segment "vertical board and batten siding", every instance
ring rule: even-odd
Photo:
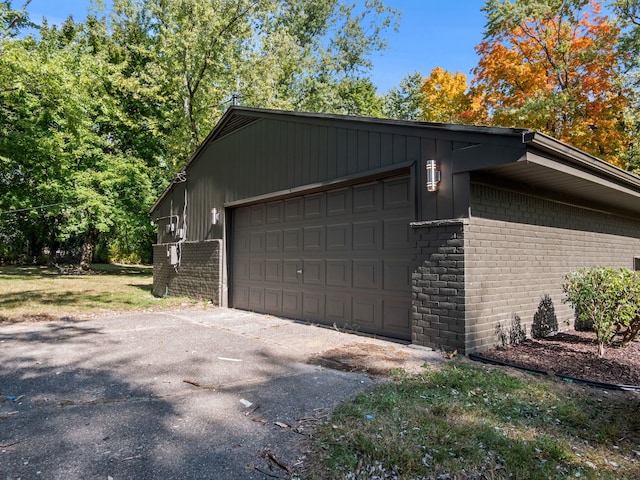
[[[468,211],[469,191],[468,174],[456,172],[454,163],[457,152],[467,146],[487,141],[498,147],[492,155],[499,160],[501,150],[505,145],[523,147],[518,137],[453,131],[415,126],[368,123],[349,119],[291,118],[257,118],[253,121],[245,120],[244,126],[210,142],[198,154],[198,158],[188,168],[186,186],[188,190],[187,241],[221,238],[224,221],[223,205],[274,193],[366,174],[373,171],[413,162],[417,173],[415,180],[415,221],[465,217]],[[426,180],[424,169],[427,159],[436,159],[443,178],[437,194],[427,193],[424,187]],[[177,184],[154,213],[156,217],[166,210],[170,199],[181,208],[183,201],[181,194],[182,184]],[[222,213],[221,224],[211,226],[211,211],[214,207]],[[174,241],[163,236],[160,229],[159,243]]]
[[[188,240],[195,241],[222,237],[222,225],[211,226],[211,209],[215,207],[221,212],[225,204],[311,185],[316,185],[346,177],[364,175],[371,171],[409,162],[419,162],[421,158],[421,139],[413,136],[328,125],[269,119],[261,119],[206,146],[188,170],[186,186],[188,190],[188,206],[187,210]],[[183,200],[179,194],[179,183],[153,214],[157,217],[170,201],[182,208]],[[160,243],[167,240],[160,236]]]

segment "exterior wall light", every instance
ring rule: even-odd
[[[212,225],[216,225],[219,222],[220,218],[220,214],[215,207],[211,211],[211,223]]]
[[[438,169],[436,171],[437,165],[435,160],[428,160],[426,164],[427,180],[426,186],[428,192],[433,192],[437,191],[438,185],[441,179],[441,173]]]

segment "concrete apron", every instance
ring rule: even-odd
[[[417,372],[425,362],[438,363],[443,357],[432,351],[276,318],[229,309],[213,308],[204,311],[194,310],[129,314],[81,320],[0,325],[0,420],[0,471],[3,479],[59,479],[241,479],[286,478],[287,469],[302,461],[307,434],[335,405],[380,380],[364,374],[334,370],[308,363],[310,359],[338,349],[356,347],[362,351],[392,351],[402,357],[402,367]]]

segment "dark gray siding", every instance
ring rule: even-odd
[[[525,325],[530,326],[540,300],[546,294],[551,295],[561,329],[573,324],[573,311],[569,305],[563,303],[562,285],[565,274],[584,267],[599,266],[634,269],[634,258],[640,256],[640,219],[626,218],[484,185],[472,185],[472,215],[465,228],[465,246],[466,320],[467,326],[466,351],[482,350],[497,343],[495,332],[498,322],[508,327],[513,316],[517,314]]]
[[[197,159],[188,167],[186,184],[177,184],[154,211],[153,216],[167,215],[168,205],[173,199],[174,210],[181,209],[184,202],[182,188],[187,187],[187,241],[223,238],[224,211],[219,225],[211,225],[211,208],[222,211],[224,206],[275,193],[284,194],[292,190],[328,186],[331,182],[379,173],[382,177],[385,170],[413,165],[414,184],[415,220],[429,220],[453,218],[466,215],[468,211],[468,173],[454,173],[454,157],[456,151],[486,139],[487,135],[480,133],[464,133],[399,125],[381,125],[347,120],[284,117],[261,118],[227,135],[209,142],[198,153]],[[424,164],[431,158],[437,159],[442,175],[441,187],[437,193],[426,193],[425,188]],[[520,138],[494,135],[489,139],[499,147],[505,145],[521,146]],[[170,241],[159,227],[159,242]]]

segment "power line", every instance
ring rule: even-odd
[[[80,199],[75,201],[59,202],[57,203],[47,204],[36,206],[10,210],[0,211],[0,216],[8,214],[12,214],[26,212],[34,210],[40,210],[52,207],[59,206],[76,206],[83,203]],[[113,192],[112,196],[124,193],[128,190],[130,190],[130,187],[119,191]]]

